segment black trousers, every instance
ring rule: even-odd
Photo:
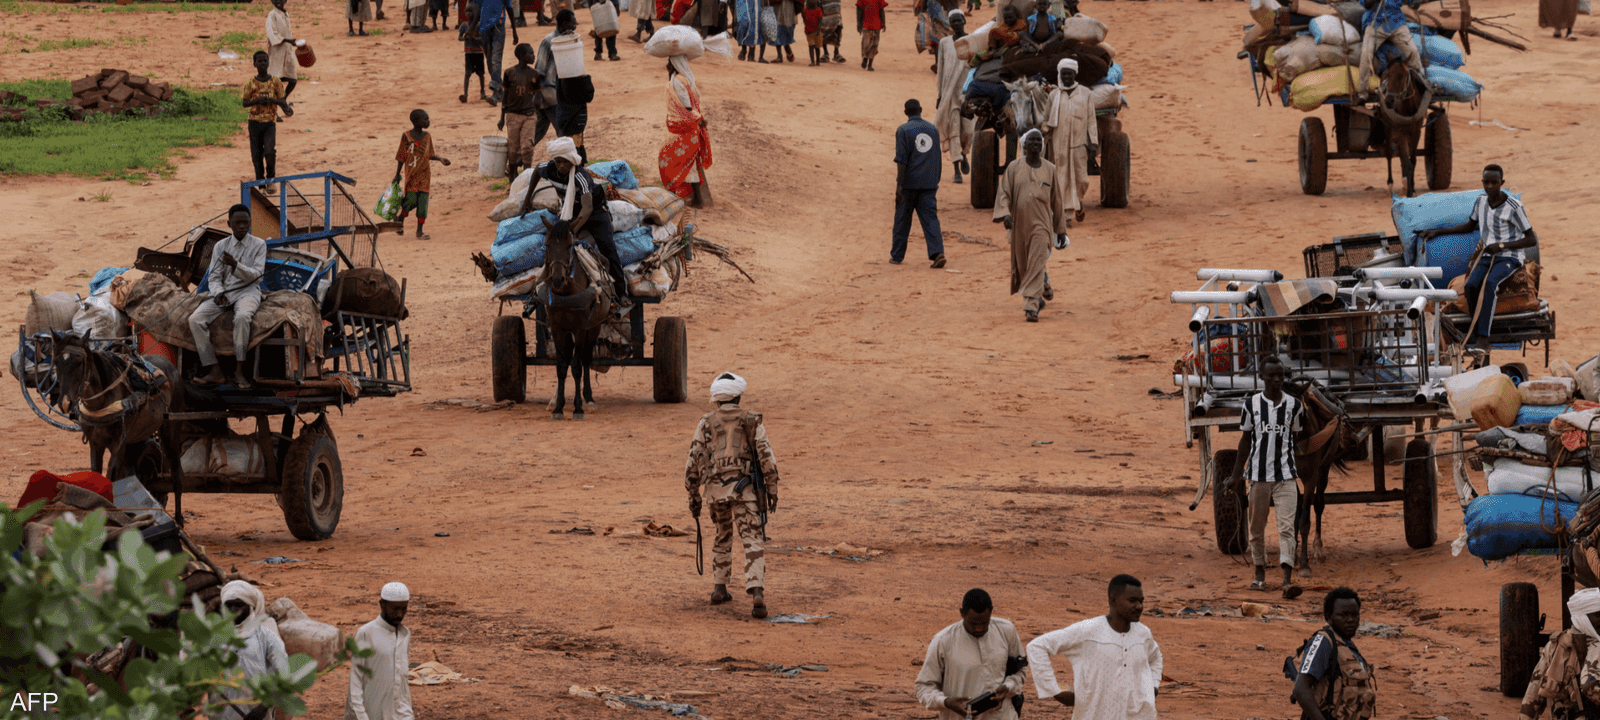
[[[247,127],[250,148],[256,179],[276,177],[275,165],[276,151],[276,123],[248,120]]]
[[[619,254],[613,236],[612,219],[608,212],[595,212],[581,230],[586,230],[594,240],[600,251],[610,264],[615,287],[619,298],[629,297]]]
[[[616,35],[611,36],[603,39],[598,37],[594,38],[595,47],[594,51],[597,58],[601,55],[603,43],[610,56],[614,57],[618,56],[616,41]]]

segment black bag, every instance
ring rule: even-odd
[[[968,701],[968,716],[974,716],[979,715],[995,708],[999,706],[1001,701],[994,697],[995,693],[992,691],[988,691]]]
[[[340,273],[325,297],[322,309],[323,317],[332,318],[338,311],[353,312],[403,320],[407,318],[409,313],[405,305],[401,283],[380,268],[353,268]]]
[[[595,88],[591,77],[587,75],[571,78],[558,78],[557,83],[557,94],[559,102],[567,104],[585,105],[593,101],[595,96]]]

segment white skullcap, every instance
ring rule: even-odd
[[[1038,135],[1043,142],[1043,133],[1037,128],[1032,128],[1025,132],[1019,141],[1019,145],[1026,142],[1030,135]]]
[[[1075,59],[1069,58],[1064,58],[1058,61],[1057,68],[1058,72],[1064,69],[1071,69],[1075,71],[1079,70],[1079,64]]]
[[[710,386],[711,397],[714,402],[724,402],[742,396],[747,386],[746,380],[730,372],[724,372],[719,375]]]
[[[1589,620],[1588,615],[1595,612],[1600,612],[1600,589],[1594,588],[1588,588],[1575,592],[1567,603],[1570,612],[1573,625],[1591,639],[1600,640],[1600,635],[1597,635],[1596,629]]]
[[[380,595],[380,599],[392,602],[407,602],[410,598],[410,594],[407,586],[399,582],[390,582],[383,587]]]
[[[964,21],[965,15],[963,11],[959,9],[954,9],[948,12],[949,18],[961,17]]]

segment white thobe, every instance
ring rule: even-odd
[[[414,718],[409,688],[409,628],[403,626],[396,628],[380,617],[368,623],[357,631],[355,638],[358,647],[371,649],[375,652],[369,658],[351,658],[349,692],[344,719],[349,720],[410,720]],[[361,672],[363,668],[371,671],[371,675]]]
[[[924,707],[938,710],[940,720],[962,720],[965,716],[948,709],[943,704],[948,697],[964,697],[970,699],[985,692],[996,691],[1003,685],[1012,695],[1021,692],[1024,680],[1022,669],[1007,677],[1004,671],[1008,657],[1021,656],[1023,647],[1012,622],[992,617],[988,632],[979,639],[967,633],[962,622],[953,623],[935,635],[929,645],[924,663],[914,685],[915,696]],[[1008,698],[994,709],[977,716],[976,720],[1011,720],[1017,716],[1012,702]]]
[[[262,674],[287,672],[287,653],[274,621],[265,617],[254,631],[243,637],[246,647],[236,653],[238,661],[236,668],[242,671],[246,679]],[[211,716],[215,720],[239,720],[247,716],[254,706],[248,705],[225,706],[222,711]],[[251,697],[250,691],[238,688],[221,688],[219,693],[228,700],[246,699]]]
[[[1072,664],[1075,698],[1073,720],[1156,720],[1155,692],[1162,680],[1162,655],[1148,628],[1141,623],[1133,623],[1126,633],[1117,633],[1103,615],[1039,636],[1027,645],[1027,654],[1038,696],[1047,699],[1061,693],[1049,656],[1060,655]]]
[[[951,162],[959,162],[965,159],[966,151],[972,133],[971,122],[961,117],[960,113],[964,98],[962,87],[969,67],[957,57],[952,36],[940,39],[936,57],[938,91],[935,124],[939,134],[942,150],[947,153]]]
[[[1065,207],[1081,211],[1089,186],[1087,144],[1098,144],[1098,128],[1090,89],[1079,82],[1070,93],[1057,88],[1050,92],[1050,111],[1046,123],[1046,132],[1050,135],[1045,156],[1057,167],[1057,182],[1065,192]]]

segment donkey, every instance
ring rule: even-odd
[[[82,428],[84,442],[90,446],[90,470],[116,479],[127,473],[126,449],[140,445],[157,434],[174,404],[177,370],[168,360],[158,356],[138,356],[132,348],[123,346],[95,349],[88,336],[52,332],[53,369],[62,392],[62,403]],[[109,468],[103,456],[110,454]]]
[[[1303,485],[1303,493],[1295,517],[1298,573],[1303,577],[1311,577],[1310,563],[1313,553],[1319,562],[1323,559],[1322,522],[1330,471],[1336,469],[1343,475],[1349,471],[1342,459],[1361,441],[1361,435],[1350,422],[1341,403],[1323,390],[1315,380],[1301,376],[1290,379],[1285,385],[1285,391],[1301,401],[1310,438],[1303,452],[1297,453],[1296,462]],[[1311,515],[1315,512],[1314,536]]]
[[[1394,189],[1393,158],[1400,157],[1406,197],[1414,197],[1417,150],[1433,94],[1431,86],[1426,78],[1414,72],[1404,62],[1393,62],[1382,75],[1378,108],[1385,129],[1383,149],[1388,173],[1388,186],[1392,196]]]
[[[573,420],[584,420],[586,406],[591,410],[595,407],[592,392],[590,367],[601,326],[612,313],[612,299],[606,289],[595,282],[581,266],[572,230],[568,222],[560,219],[553,223],[546,217],[540,217],[547,230],[543,279],[544,289],[537,299],[546,307],[548,322],[556,347],[558,381],[551,417],[556,420],[564,420],[566,373],[570,365],[574,384]]]

